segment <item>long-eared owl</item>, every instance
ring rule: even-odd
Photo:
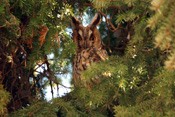
[[[74,86],[77,87],[78,87],[81,80],[81,72],[87,69],[90,64],[94,62],[99,62],[106,59],[108,55],[105,49],[104,50],[104,45],[102,41],[100,33],[96,27],[101,21],[101,16],[98,14],[96,14],[90,24],[86,27],[83,26],[80,22],[75,16],[72,18],[73,34],[73,40],[76,44],[77,48],[76,55],[74,58],[73,63],[73,78]]]

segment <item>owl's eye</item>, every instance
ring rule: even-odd
[[[90,40],[93,40],[94,42],[95,38],[93,35],[92,35],[91,34]]]
[[[91,40],[94,40],[94,37],[92,37]]]
[[[78,38],[77,36],[78,40],[82,40],[81,36],[78,34]]]

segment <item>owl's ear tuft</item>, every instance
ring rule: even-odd
[[[74,15],[72,18],[72,26],[76,26],[80,24],[80,21],[78,19],[78,17],[77,19]]]
[[[91,20],[91,24],[94,28],[95,27],[100,24],[101,20],[101,18],[100,14],[96,13],[92,21]]]

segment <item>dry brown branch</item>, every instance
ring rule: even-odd
[[[19,0],[15,0],[17,1],[10,7],[10,10],[13,9]]]
[[[116,32],[114,31],[118,32],[118,28],[115,27],[112,23],[103,12],[94,7],[92,4],[85,3],[85,6],[89,6],[94,8],[95,9],[103,16],[104,16],[108,24],[109,23],[110,24],[112,29],[114,29],[111,31]],[[113,7],[115,8],[115,13],[117,8],[117,7]]]

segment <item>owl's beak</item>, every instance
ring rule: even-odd
[[[86,50],[87,46],[87,42],[85,42],[84,47]]]

